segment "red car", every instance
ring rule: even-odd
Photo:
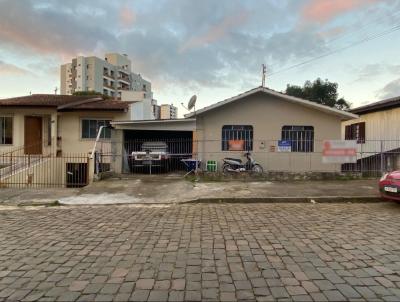
[[[392,171],[394,172],[387,173],[382,176],[379,183],[379,187],[381,195],[383,198],[388,199],[399,201],[400,201],[400,171]]]

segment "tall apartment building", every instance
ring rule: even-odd
[[[160,110],[160,119],[176,119],[178,114],[177,111],[177,107],[176,107],[171,104],[172,105],[166,104],[162,104]]]
[[[131,91],[144,92],[144,99],[152,99],[151,84],[150,82],[142,78],[140,74],[133,73],[131,69],[131,62],[127,56],[116,53],[107,53],[104,60],[94,56],[87,57],[79,56],[73,59],[71,63],[61,65],[61,72],[60,76],[61,80],[61,94],[72,94],[78,91],[95,91],[112,97],[121,98],[122,91]]]

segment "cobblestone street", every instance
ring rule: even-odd
[[[310,301],[382,300],[387,301],[400,301],[400,204],[386,202],[363,204],[189,204],[165,206],[103,206],[43,207],[0,209],[0,300],[19,301],[184,301],[217,300],[223,301],[246,300],[269,301],[279,300]]]

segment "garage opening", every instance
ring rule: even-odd
[[[186,170],[186,166],[182,160],[183,159],[193,158],[193,131],[170,131],[136,130],[124,130],[124,151],[126,155],[126,159],[124,162],[124,171],[131,173],[139,173],[152,174],[177,172]]]

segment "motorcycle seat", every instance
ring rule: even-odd
[[[236,161],[237,162],[242,163],[242,160],[241,159],[233,158],[224,158],[224,160]]]

